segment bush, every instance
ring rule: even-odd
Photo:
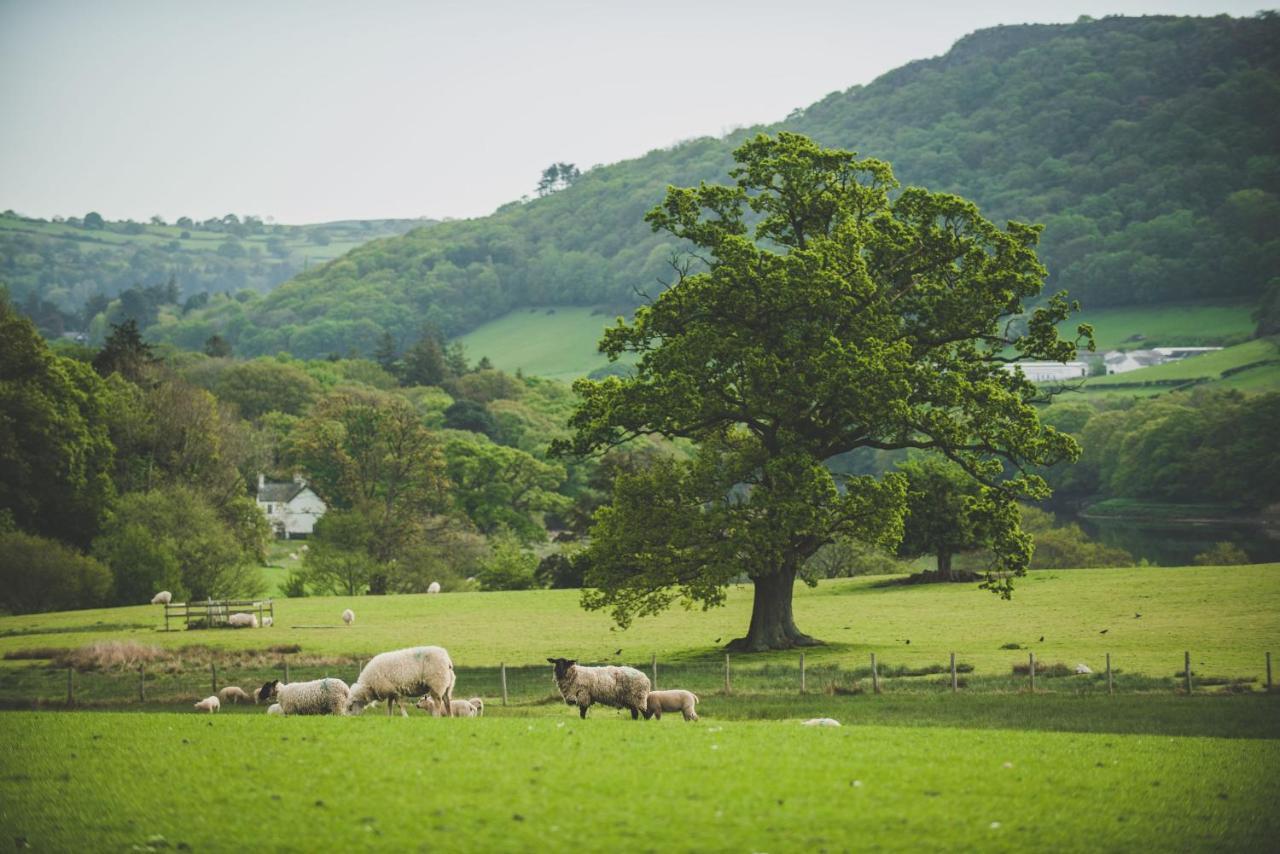
[[[452,522],[444,522],[442,526],[425,534],[422,540],[404,549],[388,570],[388,586],[391,593],[425,593],[432,582],[439,583],[443,591],[454,592],[476,589],[477,585],[474,579],[478,574],[482,563],[491,553],[488,544],[483,536]]]
[[[589,559],[584,552],[573,553],[558,552],[546,555],[538,564],[534,574],[537,585],[554,589],[577,589],[583,587],[585,575],[589,566]]]
[[[493,554],[482,563],[477,577],[483,590],[521,590],[532,589],[535,585],[535,571],[539,561],[533,553],[524,549],[517,538],[509,533],[502,533],[492,542]]]
[[[111,573],[103,564],[57,541],[14,531],[0,535],[0,608],[14,614],[96,607],[108,602],[112,582]]]
[[[801,571],[801,577],[807,581],[829,578],[850,577],[862,575],[892,574],[909,572],[910,562],[901,561],[871,546],[852,540],[843,539],[823,546],[807,561]]]
[[[1229,541],[1217,542],[1209,549],[1196,555],[1193,559],[1193,564],[1200,566],[1215,566],[1238,565],[1251,563],[1250,557],[1237,545]]]

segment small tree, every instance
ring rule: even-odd
[[[56,541],[15,531],[0,534],[0,609],[15,614],[98,607],[106,604],[112,584],[111,572],[100,562]]]
[[[952,581],[952,556],[986,546],[1000,529],[1000,511],[1016,513],[1016,508],[1005,508],[988,488],[974,480],[959,466],[942,458],[927,456],[899,464],[898,470],[907,477],[907,500],[904,517],[903,536],[898,550],[899,556],[913,558],[931,554],[936,556],[938,575],[942,581]]]
[[[304,561],[302,577],[311,591],[321,594],[362,595],[368,592],[375,576],[379,574],[380,568],[369,552],[373,531],[368,519],[356,511],[330,510],[318,521]]]

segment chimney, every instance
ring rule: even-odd
[[[264,490],[265,484],[265,478],[264,474],[260,472],[258,475],[258,492],[260,493]]]
[[[293,475],[293,479],[294,483],[301,487],[306,485],[306,482],[303,476],[299,473],[295,472]]]

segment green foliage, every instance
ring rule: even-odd
[[[1126,567],[1135,565],[1134,557],[1124,550],[1091,540],[1077,524],[1055,525],[1051,515],[1036,508],[1023,505],[1020,509],[1022,527],[1032,538],[1034,545],[1031,567],[1037,569],[1048,569],[1098,567]]]
[[[669,188],[664,203],[647,215],[653,226],[701,246],[707,269],[682,268],[677,282],[655,301],[606,331],[600,348],[611,357],[630,352],[639,356],[633,376],[574,383],[583,401],[571,421],[575,436],[552,447],[582,455],[649,433],[700,442],[698,457],[688,463],[659,465],[615,484],[614,506],[597,512],[586,606],[609,609],[619,624],[662,608],[678,597],[717,605],[724,583],[744,573],[754,581],[766,619],[754,624],[743,646],[757,649],[811,642],[790,621],[791,585],[801,564],[832,538],[843,535],[872,544],[892,544],[900,537],[905,489],[901,476],[834,478],[824,460],[859,449],[929,449],[944,453],[991,490],[991,515],[1006,517],[1018,496],[1044,497],[1044,481],[1032,474],[998,480],[1005,466],[1045,465],[1077,455],[1075,441],[1038,421],[1031,403],[1037,392],[1024,378],[1003,369],[1006,347],[1027,358],[1070,359],[1076,344],[1058,339],[1055,327],[1071,310],[1062,294],[1032,314],[1024,333],[1008,339],[1005,321],[1039,293],[1045,273],[1034,253],[1038,230],[1015,222],[1000,230],[963,199],[911,187],[892,197],[896,184],[888,166],[787,133],[750,140],[736,151],[735,187]],[[1026,567],[1027,550],[1012,521],[993,537],[1000,568],[1016,575]],[[1008,577],[987,582],[1008,595]]]
[[[299,577],[307,589],[318,595],[337,594],[351,596],[365,594],[378,574],[385,575],[385,569],[379,566],[369,552],[374,530],[370,520],[358,511],[336,509],[328,511],[317,523]]]
[[[242,418],[255,419],[270,410],[298,416],[321,394],[321,384],[295,365],[270,359],[258,359],[233,365],[222,373],[218,382],[217,395],[220,400],[237,406]]]
[[[486,538],[457,521],[446,517],[436,517],[429,522],[420,536],[401,550],[396,560],[388,568],[388,591],[398,593],[425,593],[433,582],[440,584],[442,591],[457,592],[477,589],[476,577],[484,560],[491,554]]]
[[[524,543],[542,542],[546,535],[538,517],[544,512],[564,512],[570,505],[570,500],[557,492],[567,476],[563,466],[543,462],[520,450],[460,436],[449,440],[444,450],[453,503],[482,533],[491,534],[506,528]]]
[[[852,539],[838,539],[823,546],[806,561],[800,574],[805,582],[811,584],[821,579],[854,577],[864,575],[879,575],[909,572],[910,565],[893,557],[881,549],[869,546]]]
[[[527,590],[536,586],[535,572],[538,565],[538,558],[525,548],[518,538],[503,531],[491,539],[492,551],[490,556],[481,562],[477,576],[483,590]]]
[[[1237,545],[1228,541],[1217,542],[1212,548],[1195,556],[1192,563],[1202,566],[1224,566],[1248,564],[1252,562],[1247,553]]]
[[[107,377],[117,372],[130,381],[136,382],[140,380],[147,368],[157,361],[150,346],[141,338],[136,321],[131,318],[118,325],[113,325],[112,330],[101,350],[93,360],[93,367],[102,377]]]
[[[88,557],[57,541],[14,531],[0,533],[0,609],[8,613],[19,614],[99,607],[108,601],[113,578],[108,569],[92,557]]]

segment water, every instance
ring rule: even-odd
[[[1125,549],[1137,559],[1161,566],[1190,565],[1195,557],[1220,542],[1231,542],[1247,553],[1253,562],[1280,562],[1280,531],[1277,527],[1229,521],[1195,522],[1125,518],[1089,518],[1059,514],[1059,520],[1078,523],[1089,536],[1110,545]]]

